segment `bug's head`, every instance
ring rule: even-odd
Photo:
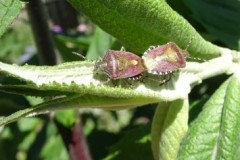
[[[107,62],[103,62],[105,61],[101,58],[99,58],[95,63],[94,68],[94,72],[104,72],[107,66]]]

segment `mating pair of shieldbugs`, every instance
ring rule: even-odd
[[[159,75],[163,77],[159,81],[160,84],[164,83],[170,79],[173,72],[178,70],[180,68],[185,68],[186,62],[187,52],[178,47],[175,43],[171,42],[164,45],[150,47],[147,51],[144,52],[142,58],[135,54],[130,52],[125,51],[123,48],[119,51],[109,50],[102,59],[99,59],[95,64],[95,72],[102,72],[106,74],[111,80],[122,79],[138,79],[145,72],[155,75]]]

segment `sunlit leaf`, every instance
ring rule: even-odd
[[[232,76],[229,80],[224,83],[214,94],[205,105],[203,110],[200,114],[198,118],[192,123],[188,133],[182,144],[181,149],[178,156],[178,159],[186,160],[191,159],[201,160],[204,159],[224,159],[224,157],[228,157],[230,159],[239,159],[239,145],[240,147],[239,139],[239,135],[240,129],[239,125],[240,121],[240,110],[239,106],[240,102],[240,78],[236,76]]]
[[[22,3],[20,1],[16,0],[0,0],[0,37],[2,36],[5,31],[6,31],[9,26],[18,15],[20,12],[22,7]]]

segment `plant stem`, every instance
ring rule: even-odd
[[[58,25],[61,27],[62,31],[62,32],[66,32],[70,29],[73,29],[77,27],[79,23],[78,22],[77,12],[69,3],[64,0],[47,0],[46,3],[46,7],[48,8],[48,12],[52,22],[53,22],[54,25]]]
[[[192,74],[196,77],[189,80],[190,84],[197,84],[201,82],[202,80],[213,77],[217,75],[224,74],[230,74],[238,72],[239,69],[240,71],[240,65],[234,62],[234,58],[233,51],[229,49],[225,48],[223,48],[221,49],[221,53],[222,55],[220,57],[212,59],[203,63],[188,62],[187,65],[187,67],[181,70],[188,72],[189,73],[194,73]],[[240,60],[235,57],[235,61],[238,60],[238,61]]]
[[[27,5],[27,9],[29,18],[31,22],[31,25],[33,32],[36,44],[39,54],[40,62],[41,64],[50,65],[55,65],[56,63],[56,56],[55,54],[53,40],[50,32],[48,27],[47,20],[44,10],[44,7],[41,1],[42,0],[29,0],[29,2]]]
[[[55,55],[53,39],[48,27],[47,20],[45,13],[45,9],[43,4],[42,4],[41,0],[29,0],[27,7],[29,18],[30,19],[33,32],[37,48],[39,53],[40,63],[46,65],[55,65],[56,63],[56,55]],[[78,123],[75,124],[73,130],[64,127],[62,124],[55,121],[55,123],[57,127],[60,134],[61,134],[64,141],[66,145],[66,147],[69,152],[71,159],[76,160],[91,160],[90,154],[88,152],[88,147],[84,136],[82,132],[82,126]]]
[[[74,125],[72,129],[71,131],[71,129],[64,126],[56,120],[54,121],[63,139],[65,145],[68,150],[70,157],[71,160],[90,160],[92,159],[89,153],[88,147],[85,136],[83,134],[82,127],[81,123],[77,122]]]

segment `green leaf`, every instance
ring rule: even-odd
[[[134,129],[125,133],[123,137],[115,146],[111,147],[109,155],[105,158],[103,159],[106,160],[151,160],[153,159],[152,154],[150,148],[150,137],[149,133],[150,129],[150,125],[146,125]]]
[[[61,124],[67,128],[72,128],[72,127],[76,121],[77,119],[77,111],[75,110],[68,110],[66,111],[58,111],[55,115],[56,120],[61,123]]]
[[[230,0],[226,1],[210,0],[212,1],[204,0],[185,0],[186,4],[193,13],[193,18],[194,18],[204,26],[207,30],[209,32],[220,39],[224,43],[232,48],[237,49],[239,49],[240,34],[239,30],[240,22],[239,14],[240,16],[240,1],[238,0]]]
[[[164,0],[148,0],[142,1],[134,0],[124,0],[120,1],[110,0],[67,0],[78,10],[83,12],[92,19],[92,21],[98,25],[103,29],[112,35],[120,40],[121,42],[132,50],[139,53],[143,53],[149,46],[161,44],[171,41],[175,42],[184,49],[192,38],[192,42],[188,50],[192,56],[197,56],[201,58],[208,58],[215,57],[220,55],[220,48],[217,47],[210,43],[205,41],[187,21],[173,10],[169,6]]]
[[[108,110],[112,110],[125,109],[134,107],[138,106],[155,102],[155,103],[158,101],[150,98],[122,98],[106,97],[102,97],[86,95],[83,96],[79,95],[72,95],[65,97],[61,98],[57,98],[53,100],[37,105],[33,107],[22,110],[21,110],[1,119],[0,120],[0,126],[3,125],[13,122],[22,117],[27,116],[34,116],[43,113],[48,113],[49,111],[53,111],[65,109],[86,108],[99,108]]]
[[[144,84],[137,82],[133,82],[132,89],[129,85],[115,86],[110,84],[106,85],[103,84],[107,81],[107,77],[100,74],[94,73],[94,61],[79,61],[77,62],[71,62],[65,63],[55,66],[33,66],[27,65],[23,66],[11,65],[0,62],[0,71],[4,73],[9,76],[12,76],[28,83],[28,88],[27,92],[35,89],[35,91],[40,90],[39,94],[40,94],[46,91],[52,91],[52,94],[57,94],[56,91],[68,93],[87,94],[102,96],[132,98],[130,97],[140,98],[142,97],[151,99],[153,103],[154,102],[164,100],[170,100],[180,98],[187,95],[190,91],[190,87],[188,83],[186,83],[185,78],[189,78],[189,74],[185,75],[188,77],[183,78],[179,83],[173,84],[179,77],[177,72],[170,82],[166,85],[159,86],[157,79],[160,77],[155,77],[156,79],[155,84],[144,85]],[[182,91],[182,87],[186,87],[184,91]],[[37,93],[32,94],[37,96]],[[178,92],[175,91],[179,88]],[[21,89],[21,87],[15,89]],[[4,90],[4,87],[1,89]],[[181,83],[185,83],[184,85]]]
[[[24,22],[20,22],[18,21],[11,30],[4,35],[0,40],[0,46],[1,50],[0,51],[0,55],[1,61],[5,61],[6,62],[20,64],[24,63],[30,59],[33,55],[36,49],[32,46],[34,46],[31,29],[29,23]]]
[[[25,97],[18,95],[16,95],[5,93],[0,92],[0,116],[6,116],[13,113],[17,111],[25,108],[30,107],[30,106],[29,102],[25,99]]]
[[[194,159],[198,160],[207,159],[239,159],[240,135],[239,137],[240,129],[239,125],[240,121],[240,106],[239,108],[240,100],[240,78],[236,76],[232,76],[229,80],[224,83],[214,94],[205,105],[203,110],[200,114],[198,118],[192,123],[187,135],[182,143],[180,151],[178,155],[178,159],[188,160],[189,159]]]
[[[14,123],[1,129],[0,152],[0,157],[2,160],[15,159],[16,159],[16,153],[18,153],[18,158],[21,159],[25,159],[26,155],[26,152],[29,148],[33,142],[35,137],[36,131],[37,129],[38,133],[41,129],[42,124],[41,121],[35,118],[30,119],[32,120],[26,119],[19,120],[18,123]]]
[[[80,52],[87,50],[92,39],[92,35],[88,35],[84,36],[82,35],[78,37],[71,37],[63,35],[58,35],[55,37],[54,38],[56,46],[57,47],[64,62],[69,61],[73,61],[81,59],[76,54],[75,56],[72,52]],[[69,43],[70,45],[72,47],[69,47]]]
[[[184,99],[180,99],[175,101],[167,103],[160,103],[155,113],[154,118],[152,124],[152,129],[151,133],[152,139],[152,147],[154,158],[156,160],[172,160],[176,159],[180,144],[181,141],[187,131],[188,127],[188,114],[189,108],[188,99],[182,100]]]
[[[27,84],[14,88],[8,86],[11,92],[13,92],[28,95],[34,92],[33,95],[41,96],[41,94],[52,95],[59,95],[51,101],[17,112],[1,120],[0,125],[6,124],[16,120],[24,116],[34,115],[51,111],[63,109],[79,108],[86,107],[90,108],[94,107],[96,108],[114,110],[131,108],[151,103],[156,103],[164,101],[172,101],[186,97],[190,91],[192,86],[198,83],[202,80],[210,76],[232,71],[231,70],[231,63],[229,57],[219,57],[203,63],[191,62],[187,62],[187,67],[178,72],[174,73],[171,80],[162,85],[158,84],[160,76],[150,75],[144,78],[144,81],[133,81],[132,85],[130,85],[123,80],[113,82],[116,84],[106,83],[108,77],[99,73],[94,73],[94,61],[87,61],[69,62],[54,66],[33,66],[27,65],[23,66],[11,65],[0,62],[0,72],[4,73],[5,75],[14,77],[25,82]],[[234,66],[234,70],[239,70],[238,68]]]
[[[87,58],[93,60],[98,59],[96,58],[102,57],[111,46],[114,42],[115,40],[112,36],[108,34],[99,28],[96,28],[94,35],[89,48],[87,54]]]
[[[69,155],[67,150],[65,146],[62,138],[57,132],[57,130],[55,124],[51,123],[48,123],[47,126],[47,132],[46,139],[44,139],[43,145],[40,152],[38,150],[39,154],[32,158],[35,159],[41,159],[56,160],[54,159],[63,160],[67,160],[69,159]],[[38,147],[34,146],[33,146],[34,148],[32,149],[36,149]]]
[[[37,66],[25,65],[23,66],[11,65],[0,62],[0,72],[4,73],[5,75],[14,77],[28,84],[24,85],[15,88],[15,91],[13,86],[5,86],[12,92],[19,92],[24,95],[24,87],[28,96],[32,90],[40,93],[33,93],[33,95],[40,95],[50,90],[50,93],[45,95],[64,95],[72,93],[77,94],[86,94],[110,97],[140,98],[142,97],[151,99],[152,103],[159,101],[170,101],[183,98],[187,96],[191,89],[191,86],[197,84],[206,78],[216,75],[226,73],[231,73],[236,70],[239,70],[239,66],[233,65],[229,54],[225,54],[226,56],[219,57],[203,63],[191,62],[187,62],[187,66],[179,72],[175,72],[170,81],[169,81],[163,85],[159,85],[158,80],[161,76],[148,75],[148,77],[144,79],[144,82],[134,81],[131,86],[123,80],[116,81],[115,84],[111,83],[106,83],[107,80],[107,76],[94,72],[94,61],[80,61],[64,63],[54,66]],[[5,87],[0,87],[3,91]]]
[[[0,85],[0,91],[6,92],[9,93],[24,95],[29,96],[47,97],[52,96],[58,96],[65,95],[70,93],[72,92],[62,92],[58,90],[42,90],[42,89],[35,86],[31,84],[26,84],[28,85]]]
[[[2,36],[5,31],[6,31],[9,26],[18,15],[20,12],[22,8],[22,3],[20,1],[16,0],[0,0],[0,37]]]

